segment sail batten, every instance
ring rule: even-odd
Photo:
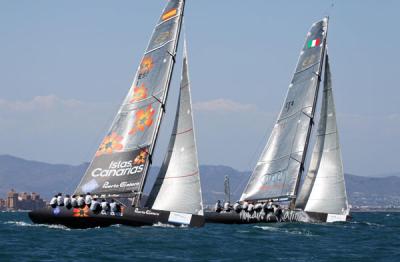
[[[306,41],[301,52],[298,62],[283,105],[270,137],[264,150],[240,199],[252,201],[281,198],[295,198],[297,192],[298,180],[302,172],[314,115],[316,100],[317,100],[321,68],[326,40],[328,22],[327,17],[312,26],[306,38]],[[310,45],[310,41],[315,44]],[[317,45],[314,43],[321,43]]]
[[[128,196],[140,194],[143,190],[162,118],[164,113],[169,86],[175,60],[174,55],[176,51],[179,38],[184,6],[184,0],[169,0],[159,20],[156,25],[136,73],[133,83],[116,116],[107,135],[101,144],[80,183],[75,191],[76,195],[89,192],[99,195]],[[171,16],[168,10],[175,10]]]
[[[197,149],[195,139],[191,100],[186,45],[185,43],[183,61],[182,76],[177,110],[174,125],[169,144],[167,153],[155,183],[148,198],[147,206],[157,210],[165,210],[199,215],[203,215],[203,211],[199,171],[197,153]],[[174,194],[170,194],[173,190]]]

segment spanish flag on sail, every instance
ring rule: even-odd
[[[177,14],[177,10],[176,8],[165,12],[162,16],[162,21],[164,21],[176,15]]]

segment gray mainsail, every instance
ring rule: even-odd
[[[241,200],[248,200],[252,201],[270,199],[288,199],[295,198],[300,176],[302,172],[307,148],[312,125],[320,80],[320,75],[324,56],[326,41],[328,22],[328,18],[325,18],[318,22],[314,23],[307,35],[305,43],[300,55],[285,101],[267,144],[257,164],[241,197]]]
[[[203,209],[200,180],[197,152],[194,129],[191,101],[190,86],[188,71],[188,64],[186,46],[186,41],[185,41],[181,84],[177,110],[173,130],[169,144],[167,153],[155,183],[150,194],[147,205],[153,209],[186,213],[199,215],[203,215]]]
[[[296,206],[310,212],[333,214],[347,215],[349,210],[345,185],[342,161],[336,117],[336,112],[332,90],[331,75],[328,56],[326,57],[323,97],[316,143],[314,147],[309,169],[301,190],[299,196],[296,201]]]
[[[81,194],[87,192],[103,196],[124,197],[140,194],[143,189],[161,121],[163,114],[174,64],[175,55],[179,38],[184,6],[184,0],[169,0],[154,30],[147,48],[135,76],[133,83],[116,116],[107,135],[99,147],[84,176],[76,189],[74,194]]]

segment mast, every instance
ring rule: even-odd
[[[225,202],[231,203],[230,202],[230,188],[229,177],[226,175],[224,179],[224,188],[225,198]]]
[[[285,201],[295,199],[297,193],[299,180],[303,171],[305,158],[307,151],[315,110],[315,106],[317,99],[320,80],[320,74],[323,62],[327,35],[328,18],[325,18],[318,22],[314,23],[307,35],[305,43],[302,50],[282,108],[267,144],[257,164],[241,197],[241,201],[262,201],[270,199],[277,201]]]
[[[194,125],[191,99],[186,46],[186,40],[184,43],[184,51],[182,73],[178,103],[173,130],[170,139],[167,152],[155,183],[152,189],[147,202],[147,206],[157,210],[165,210],[190,214],[203,215],[203,209],[199,170],[197,152],[197,148],[195,138]]]
[[[174,64],[176,51],[179,39],[185,0],[169,0],[158,22],[155,27],[134,79],[133,83],[118,112],[110,128],[108,133],[99,147],[84,176],[76,189],[74,194],[83,194],[88,192],[105,197],[134,197],[135,203],[139,203],[150,165],[152,161],[151,157],[153,153],[164,111]]]

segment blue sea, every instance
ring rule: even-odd
[[[19,212],[12,213],[0,212],[0,261],[297,261],[400,261],[400,213],[353,213],[353,221],[344,223],[322,224],[289,223],[271,224],[233,225],[208,224],[203,228],[177,228],[165,226],[142,227],[138,228],[119,226],[80,230],[71,230],[62,226],[35,225],[29,219],[27,213]]]

